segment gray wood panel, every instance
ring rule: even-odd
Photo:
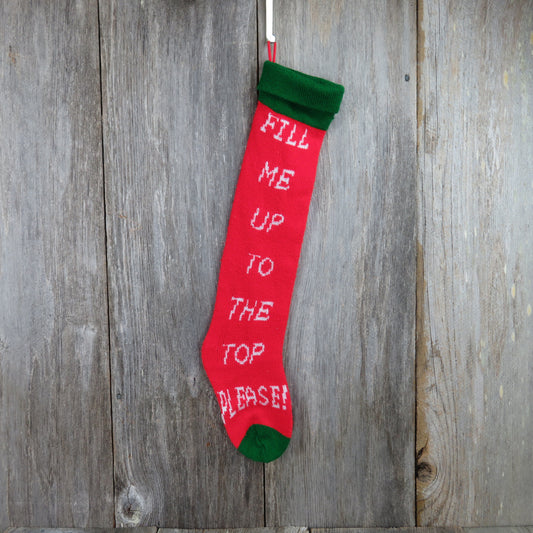
[[[411,527],[389,528],[311,528],[290,526],[292,527],[273,527],[222,529],[177,529],[148,527],[128,528],[128,533],[247,533],[533,533],[533,526],[521,526],[513,527],[509,526],[497,527]],[[119,533],[124,530],[120,528],[105,528],[67,529],[63,528],[51,529],[19,527],[6,529],[3,533]]]
[[[21,527],[13,527],[5,529],[4,533],[124,533],[124,528],[106,528],[102,527],[98,528],[43,528]],[[136,528],[128,528],[128,533],[157,533],[158,528],[154,527],[140,527]]]
[[[462,528],[456,527],[440,528],[442,527],[429,527],[425,528],[413,527],[399,527],[397,528],[314,528],[310,529],[310,533],[467,533],[462,531]]]
[[[309,529],[310,533],[533,533],[533,526],[523,526],[519,527],[504,526],[500,527],[412,527],[390,528],[315,528]]]
[[[250,528],[212,529],[172,529],[160,528],[157,533],[225,533],[308,533],[308,528],[304,527],[266,527]]]
[[[533,213],[533,1],[418,2],[418,73],[415,61],[417,16],[414,2],[274,1],[279,63],[345,84],[347,94],[323,146],[286,337],[284,358],[294,407],[295,433],[286,454],[264,468],[238,454],[225,435],[215,398],[201,364],[200,347],[211,317],[229,212],[256,101],[258,71],[264,59],[264,1],[113,0],[97,1],[24,2],[0,1],[0,381],[0,530],[14,525],[92,529],[8,528],[9,533],[111,533],[115,515],[117,526],[228,527],[297,524],[329,528],[254,528],[251,533],[387,533],[387,529],[347,529],[343,526],[414,526],[450,526],[400,529],[404,533],[533,533],[533,527],[460,528],[455,525],[533,524],[533,358],[533,268],[531,220]],[[106,219],[112,364],[108,350],[105,228]],[[418,337],[416,443],[414,331],[415,309]],[[156,533],[153,528],[135,528],[136,533]],[[225,530],[168,530],[169,533]]]
[[[112,1],[100,3],[101,15],[106,199],[109,232],[108,245],[115,448],[116,521],[118,526],[152,525],[186,527],[263,526],[263,466],[247,459],[235,450],[226,435],[213,392],[201,364],[200,347],[208,327],[214,303],[218,271],[234,191],[256,101],[257,58],[256,3],[246,0],[224,3],[223,10],[218,2],[168,0],[155,2]]]
[[[105,255],[97,5],[95,1],[24,2],[2,1],[0,5],[0,246],[0,529],[10,525],[71,526],[112,524],[113,514],[111,433]]]
[[[420,2],[419,198],[418,339],[417,509],[419,525],[496,525],[533,523],[533,364],[532,353],[533,329],[533,234],[530,227],[533,216],[533,1],[508,2]]]
[[[322,150],[293,299],[286,338],[284,358],[294,410],[295,427],[291,445],[280,459],[266,466],[266,525],[303,524],[310,526],[385,526],[414,525],[414,353],[416,190],[416,11],[414,2],[382,2],[376,7],[367,2],[300,1],[276,2],[274,33],[278,41],[277,61],[286,66],[345,84],[346,92],[340,111],[329,129]],[[264,44],[263,2],[259,0],[259,42]],[[262,59],[266,58],[266,45],[260,48]]]
[[[263,527],[252,528],[210,529],[183,529],[165,528],[147,527],[127,528],[128,533],[306,533],[310,530],[304,527],[296,527],[277,527],[273,528]],[[125,530],[122,528],[93,528],[77,529],[57,528],[53,529],[49,528],[12,527],[5,530],[4,533],[120,533]]]

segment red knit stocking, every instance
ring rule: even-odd
[[[227,432],[234,445],[245,455],[255,460],[267,462],[279,457],[287,447],[292,433],[292,409],[282,358],[282,351],[290,304],[315,176],[320,149],[326,130],[340,104],[344,88],[331,82],[303,74],[266,61],[259,87],[259,98],[235,194],[221,265],[213,318],[202,348],[202,360],[217,397]]]

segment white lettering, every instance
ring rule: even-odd
[[[265,350],[265,345],[259,342],[255,342],[250,346],[244,343],[238,344],[222,344],[225,349],[224,363],[226,366],[228,358],[234,358],[238,364],[243,365],[247,362],[252,363],[254,358],[262,355]]]
[[[244,387],[235,387],[235,389],[237,397],[237,407],[238,411],[240,411],[245,408],[245,404],[244,405],[243,401],[245,402],[246,400],[245,391]]]
[[[259,300],[251,301],[248,299],[232,297],[232,300],[237,301],[230,314],[230,319],[240,311],[238,317],[238,321],[265,321],[269,320],[269,313],[274,304],[272,301],[263,301]]]
[[[250,263],[246,271],[246,272],[248,275],[252,267],[255,260],[255,258],[260,258],[261,256],[255,254],[249,253],[248,255],[252,256],[251,259]]]
[[[274,264],[273,260],[268,257],[266,257],[259,263],[258,267],[258,271],[261,276],[265,277],[269,275],[273,270],[274,266]],[[268,266],[265,268],[263,268],[263,265],[268,262]]]
[[[264,395],[267,391],[267,388],[263,385],[258,388],[258,394],[261,398],[264,401],[259,401],[259,404],[263,406],[267,406],[269,402],[268,397]]]
[[[243,309],[240,315],[239,316],[239,321],[242,321],[243,317],[247,314],[248,314],[248,321],[250,321],[254,315],[255,309],[257,305],[257,301],[255,301],[253,306],[249,306],[249,300],[247,299],[245,305],[244,303]]]
[[[231,320],[236,310],[238,305],[244,301],[244,299],[240,298],[232,297],[232,301],[235,301],[235,304],[229,315],[229,320]]]
[[[247,386],[245,394],[246,398],[246,407],[250,407],[249,406],[252,401],[254,406],[257,404],[257,400],[255,392],[251,387]]]
[[[281,174],[277,182],[274,186],[275,189],[282,190],[288,190],[289,188],[289,177],[287,177],[287,175],[293,177],[295,173],[294,170],[292,170],[284,169]]]
[[[265,123],[260,127],[260,131],[261,131],[266,134],[266,128],[269,127],[272,129],[274,128],[276,124],[279,120],[279,118],[269,112],[268,117]],[[272,121],[275,120],[275,122]]]
[[[304,141],[307,135],[307,129],[306,129],[297,147],[304,150],[309,148],[309,144],[307,143],[304,144]]]
[[[261,208],[257,208],[255,212],[251,221],[251,226],[258,231],[262,231],[265,227],[270,217],[270,222],[266,230],[267,234],[271,230],[273,226],[277,226],[281,225],[284,221],[284,216],[279,213],[275,213],[271,215],[268,211],[267,211],[263,221],[261,225],[259,226],[256,225],[256,219],[260,212]]]
[[[267,231],[267,233],[271,230],[273,226],[277,226],[281,225],[284,221],[284,217],[282,214],[276,213],[272,215],[270,224],[266,231]]]
[[[261,301],[260,307],[255,316],[254,320],[257,321],[268,321],[270,317],[269,316],[270,309],[274,306],[274,302],[266,301]]]
[[[216,394],[218,394],[220,407],[221,409],[221,414],[223,422],[224,424],[225,422],[225,418],[224,416],[227,411],[228,406],[227,404],[227,400],[223,391],[220,391]]]
[[[288,390],[287,385],[260,385],[259,387],[249,386],[237,386],[230,389],[222,390],[217,392],[223,420],[224,422],[228,415],[231,420],[238,412],[251,407],[259,405],[265,407],[269,406],[275,409],[287,410]],[[232,394],[233,399],[236,403],[236,411],[232,407]]]
[[[279,119],[279,120],[282,124],[277,134],[273,136],[273,138],[279,141],[283,141],[283,139],[281,135],[286,126],[291,122],[288,121],[283,119]]]
[[[276,116],[269,112],[266,120],[259,130],[267,134],[267,128],[273,131],[278,124],[280,129],[272,137],[278,141],[283,142],[284,140],[284,131],[291,122]],[[309,148],[309,144],[305,142],[308,131],[307,127],[301,136],[299,142],[296,141],[297,135],[298,125],[294,124],[287,139],[286,138],[285,144],[305,150]]]
[[[231,349],[236,347],[235,346],[237,345],[233,344],[223,344],[224,347],[228,347],[226,349],[224,358],[223,362],[226,366],[227,362],[227,359]]]
[[[253,361],[253,358],[256,357],[260,356],[264,353],[265,349],[265,345],[262,343],[253,343],[252,351],[250,359],[250,365]]]
[[[290,134],[289,139],[287,139],[286,144],[287,144],[291,146],[296,146],[296,141],[292,139],[297,127],[296,124],[295,124]]]
[[[251,221],[251,226],[255,229],[259,231],[263,230],[269,218],[270,214],[267,210],[263,223],[259,226],[256,226],[255,223],[256,219],[260,212],[260,208],[257,208]]]
[[[261,259],[257,266],[257,271],[261,276],[265,277],[271,274],[274,268],[274,263],[272,259],[268,257],[261,258],[261,256],[256,254],[249,253],[248,255],[252,257],[246,271],[248,275],[254,264],[256,258]]]
[[[261,182],[265,175],[268,181],[268,186],[272,186],[272,182],[273,182],[279,169],[280,168],[276,167],[272,170],[269,170],[269,165],[267,160],[264,167],[261,172],[261,173],[258,178],[258,182]]]
[[[265,177],[268,182],[268,186],[280,190],[288,190],[290,177],[294,177],[294,170],[287,169],[283,169],[283,170],[276,183],[274,183],[279,169],[277,166],[271,170],[270,169],[268,161],[266,161],[264,166],[258,178],[258,182],[261,183]]]
[[[245,344],[240,344],[236,349],[234,353],[235,361],[241,365],[245,364],[249,357],[249,349],[247,345]],[[243,353],[244,351],[245,355],[244,359],[239,358],[239,352]]]
[[[218,395],[220,407],[221,407],[221,414],[223,422],[225,423],[225,414],[229,414],[230,420],[237,413],[232,409],[231,401],[231,397],[228,389],[226,392],[222,391],[218,391],[217,395]]]
[[[270,386],[272,393],[271,395],[272,399],[271,404],[273,408],[277,408],[278,410],[280,407],[280,403],[279,405],[278,401],[280,398],[280,393],[279,395],[280,387],[278,386],[274,385]]]
[[[283,402],[282,409],[285,410],[286,410],[286,405],[288,393],[288,387],[285,385],[283,385],[282,388],[282,404]]]

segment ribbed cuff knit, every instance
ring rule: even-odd
[[[344,87],[340,85],[324,79],[305,74],[269,61],[265,61],[262,74],[258,87],[258,100],[275,111],[319,129],[326,130],[338,111],[344,94]]]

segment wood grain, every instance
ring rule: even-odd
[[[234,191],[256,101],[257,66],[256,4],[245,0],[223,4],[206,1],[191,2],[168,0],[156,2],[102,1],[101,14],[106,200],[109,234],[108,243],[115,449],[116,521],[119,526],[154,525],[180,527],[247,527],[263,525],[263,467],[238,454],[226,435],[213,392],[201,364],[200,346],[207,330],[214,303],[218,271]]]
[[[533,2],[420,2],[419,23],[420,98],[419,103],[419,222],[417,378],[418,392],[417,458],[417,505],[419,525],[497,525],[533,523],[533,362],[531,349],[533,338],[533,260],[532,251],[533,183]]]
[[[414,321],[415,317],[416,145],[416,11],[414,2],[383,2],[374,10],[365,2],[277,1],[274,32],[278,42],[277,61],[291,68],[344,83],[346,91],[341,109],[328,131],[322,150],[287,330],[284,357],[294,410],[295,430],[288,451],[278,460],[266,466],[266,525],[303,524],[310,526],[373,526],[414,525]],[[259,21],[260,43],[264,43],[264,26],[261,15]],[[264,60],[266,47],[260,49]]]
[[[0,530],[10,525],[79,526],[113,524],[111,434],[102,165],[97,3],[84,1],[30,2],[4,1],[0,3],[0,191]]]
[[[176,0],[19,2],[0,1],[0,529],[13,533],[112,533],[111,526],[150,525],[133,533],[156,533],[156,526],[195,528],[252,527],[251,533],[531,533],[533,528],[502,526],[533,523],[533,312],[533,150],[533,1],[417,1],[391,2],[295,0],[275,3],[274,31],[278,40],[277,61],[287,66],[345,84],[346,96],[323,146],[286,336],[284,356],[294,408],[295,432],[286,454],[265,468],[242,457],[229,442],[200,359],[200,346],[212,315],[219,266],[233,194],[255,106],[258,74],[266,55],[263,0],[221,2]],[[108,347],[106,251],[112,352]],[[415,308],[417,409],[415,442]],[[171,530],[162,533],[226,530]]]
[[[304,527],[298,527],[266,527],[250,528],[212,529],[172,529],[160,528],[157,533],[232,533],[308,533],[308,528]]]
[[[12,527],[5,530],[4,533],[123,533],[123,528],[42,528],[20,527]],[[140,527],[136,528],[128,528],[128,533],[157,533],[158,529],[155,527]]]
[[[293,527],[276,527],[217,529],[178,529],[147,527],[128,528],[128,533],[256,533],[533,533],[533,526],[511,527],[513,526],[499,527],[411,527],[389,528],[317,528]],[[34,528],[21,527],[5,529],[4,533],[121,533],[122,528],[95,528],[75,529],[57,528],[53,529],[47,528]]]
[[[315,528],[309,529],[310,533],[533,533],[533,526],[527,526],[515,527],[508,526],[504,527],[411,527],[389,528]]]
[[[439,527],[400,527],[396,528],[314,528],[310,529],[310,533],[468,533],[461,528],[457,527],[449,527],[445,528]],[[510,531],[506,533],[519,533]],[[520,533],[528,533],[527,531]]]

